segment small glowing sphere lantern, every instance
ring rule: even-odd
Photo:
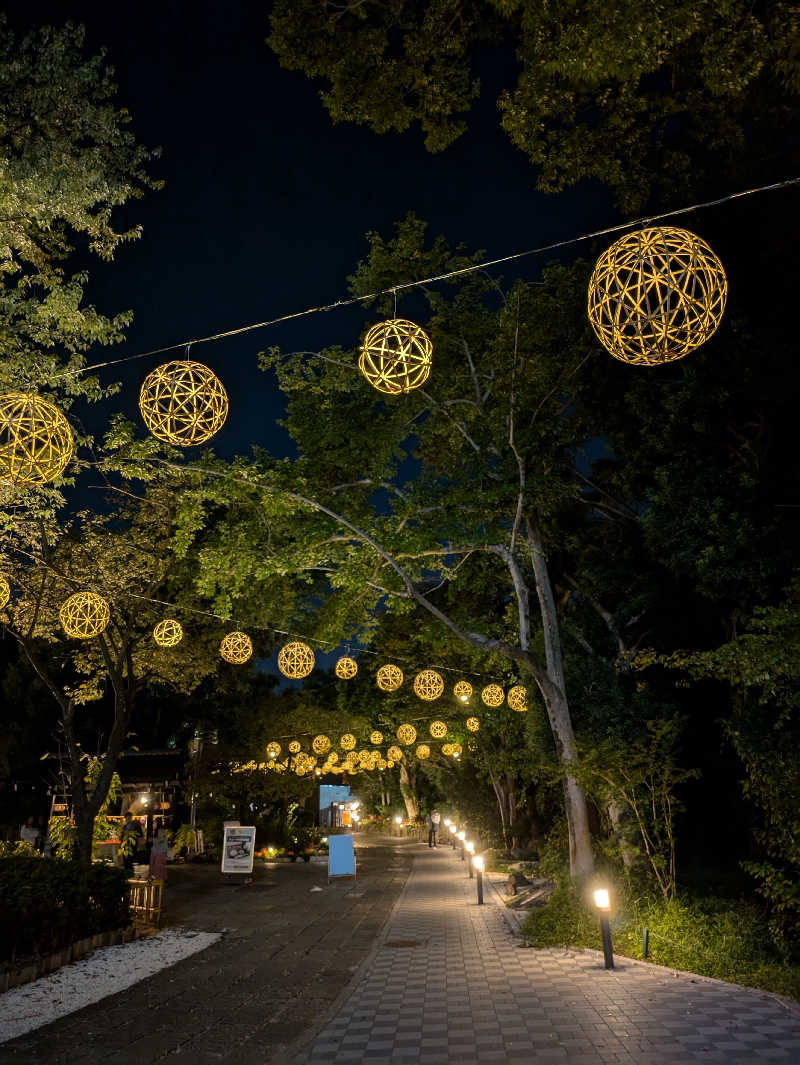
[[[524,712],[528,710],[527,697],[527,690],[524,686],[516,685],[509,689],[507,696],[507,701],[510,708],[515,711],[520,712]]]
[[[401,761],[403,757],[403,752],[401,748],[395,745],[391,745],[387,750],[387,758],[395,762]]]
[[[400,743],[407,746],[413,744],[417,736],[417,732],[413,725],[406,723],[399,725],[396,734],[397,738]]]
[[[358,366],[367,381],[378,391],[391,395],[406,393],[422,385],[428,378],[431,368],[433,346],[427,334],[416,324],[405,319],[394,318],[375,325],[367,333],[362,344]]]
[[[726,304],[727,280],[721,262],[706,242],[688,230],[667,226],[642,229],[624,235],[599,257],[590,281],[588,296],[588,316],[598,339],[614,358],[633,365],[652,366],[680,359],[705,342],[718,327]]]
[[[379,731],[376,730],[371,732],[370,737],[370,742],[377,745],[383,743],[383,734]]]
[[[376,683],[380,690],[387,692],[391,692],[397,690],[403,683],[403,674],[401,669],[395,665],[391,664],[386,664],[378,669],[376,676]]]
[[[98,594],[88,591],[82,591],[71,595],[59,608],[59,616],[62,627],[68,636],[80,639],[90,639],[102,633],[106,628],[110,620],[110,609],[106,600]]]
[[[14,392],[0,396],[0,479],[21,484],[44,484],[54,480],[63,473],[73,454],[74,444],[72,432],[65,416],[55,405],[37,396]]]
[[[448,727],[445,721],[437,720],[432,722],[429,727],[429,734],[435,739],[440,739],[447,735]]]
[[[461,680],[455,684],[453,691],[456,698],[463,702],[467,702],[471,698],[473,690],[472,685],[468,682]]]
[[[313,650],[305,643],[297,641],[293,641],[282,647],[278,654],[277,663],[279,669],[285,676],[295,679],[304,678],[312,672],[315,664],[315,658]]]
[[[345,763],[351,766],[355,765],[359,761],[359,757],[357,752],[353,750],[349,750],[345,757]]]
[[[153,636],[154,640],[158,646],[166,648],[176,646],[183,639],[183,630],[181,625],[177,620],[171,619],[165,619],[157,623],[153,631]]]
[[[342,750],[347,751],[352,751],[356,743],[356,739],[354,735],[349,733],[345,733],[340,738],[339,745]]]
[[[441,746],[441,750],[444,755],[448,756],[452,755],[453,751],[454,745],[453,743],[446,743]]]
[[[356,660],[348,656],[342,656],[337,661],[335,665],[335,675],[340,679],[349,680],[356,676],[358,670],[358,666]]]
[[[140,412],[147,428],[157,439],[179,446],[186,447],[204,443],[216,434],[225,422],[228,411],[228,398],[222,383],[210,369],[203,364],[188,360],[176,360],[157,367],[145,379],[141,387],[139,399]]]
[[[505,696],[503,688],[496,684],[492,683],[484,687],[481,693],[481,697],[484,704],[490,707],[499,707],[503,703]]]
[[[249,660],[253,652],[252,641],[248,635],[239,631],[234,631],[227,634],[220,643],[220,654],[225,661],[234,664],[244,664]]]
[[[478,732],[480,727],[480,720],[476,717],[473,716],[466,719],[465,724],[467,729],[471,732]]]
[[[295,754],[301,751],[301,746],[300,742],[296,740],[292,740],[288,745],[288,749],[290,753]]]
[[[423,760],[429,758],[430,754],[430,747],[426,744],[419,744],[416,749],[416,755],[418,759]]]
[[[267,756],[272,762],[279,758],[282,749],[280,744],[275,741],[271,741],[266,748],[266,752]]]
[[[0,576],[0,610],[7,605],[10,599],[11,591],[10,585],[8,581],[4,576]]]
[[[331,745],[329,737],[323,734],[321,734],[314,737],[312,741],[312,748],[316,754],[325,754],[330,749]]]
[[[444,690],[444,682],[440,674],[434,670],[430,669],[426,669],[417,674],[413,683],[413,688],[416,695],[421,699],[427,701],[432,701],[438,699],[442,694]]]
[[[463,752],[462,744],[457,743],[451,744],[451,755],[456,758],[460,758]]]

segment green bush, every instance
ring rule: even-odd
[[[61,949],[82,938],[128,925],[130,919],[125,895],[126,875],[123,870],[100,864],[88,866],[76,861],[51,860],[25,856],[0,857],[0,962],[8,963],[29,955],[42,955]]]
[[[650,934],[648,960],[655,964],[776,992],[800,999],[800,966],[787,963],[777,954],[770,935],[767,915],[763,908],[753,902],[712,897],[678,899],[667,903],[659,899],[631,899],[621,891],[610,923],[615,954],[642,959],[642,931],[647,926]],[[558,877],[556,890],[547,905],[530,913],[522,930],[529,944],[536,947],[573,946],[601,949],[598,918],[563,875]]]

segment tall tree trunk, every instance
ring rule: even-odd
[[[416,792],[416,775],[413,771],[409,773],[409,769],[405,759],[401,759],[399,766],[399,773],[400,789],[406,808],[408,819],[412,822],[416,821],[419,814],[419,804]]]
[[[624,867],[628,870],[634,868],[636,853],[629,840],[629,833],[625,815],[627,810],[624,805],[614,800],[607,802],[606,810],[615,840],[619,847]]]

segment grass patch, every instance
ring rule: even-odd
[[[635,903],[623,901],[610,921],[615,954],[637,959],[642,959],[642,931],[646,925],[650,933],[648,962],[774,992],[800,1000],[800,966],[780,957],[771,942],[765,914],[761,908],[752,902],[711,897],[678,899],[669,903],[653,900]],[[536,947],[572,946],[602,949],[597,917],[567,882],[560,883],[545,907],[530,911],[522,930],[529,944]]]

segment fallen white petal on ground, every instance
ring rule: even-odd
[[[0,1043],[8,1041],[122,990],[210,946],[221,938],[221,934],[168,929],[154,936],[124,944],[98,949],[90,956],[30,983],[9,990],[0,996]]]

